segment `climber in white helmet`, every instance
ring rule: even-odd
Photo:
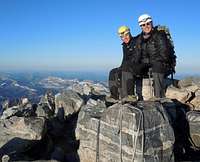
[[[165,88],[166,88],[164,80],[165,75],[167,68],[166,66],[169,60],[169,51],[166,37],[165,35],[154,28],[153,23],[152,17],[150,15],[146,14],[142,14],[138,19],[138,23],[141,28],[142,31],[139,36],[141,50],[141,54],[143,58],[143,63],[144,63],[149,66],[149,69],[151,69],[154,82],[153,87],[154,85],[154,95],[153,99],[161,98],[165,97]]]

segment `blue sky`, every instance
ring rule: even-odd
[[[144,13],[150,14],[153,18],[155,24],[167,25],[170,29],[176,49],[176,53],[178,57],[177,72],[184,73],[189,73],[193,72],[198,73],[200,70],[200,21],[199,23],[200,15],[199,8],[200,4],[200,0],[170,0],[166,1],[158,0],[83,0],[21,0],[0,0],[0,70],[7,70],[19,69],[24,70],[78,70],[108,70],[121,64],[122,57],[121,42],[116,33],[119,26],[124,25],[129,25],[134,36],[141,31],[137,23],[138,16]]]

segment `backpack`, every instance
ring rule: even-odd
[[[168,28],[165,26],[157,25],[159,26],[155,26],[155,29],[159,32],[163,33],[166,37],[167,42],[167,46],[169,50],[169,58],[167,68],[166,74],[165,75],[166,77],[170,75],[170,74],[172,75],[172,79],[173,79],[173,75],[175,72],[176,60],[177,56],[175,55],[174,44]]]

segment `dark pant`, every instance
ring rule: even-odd
[[[166,97],[165,96],[165,86],[164,77],[164,73],[159,73],[153,72],[152,75],[153,75],[154,85],[153,83],[154,87],[154,96],[160,98]]]
[[[115,68],[111,70],[109,74],[109,82],[108,82],[111,95],[111,97],[116,98],[114,99],[119,99],[121,86],[121,70],[119,68]]]
[[[136,77],[136,76],[132,74],[132,72],[123,71],[119,68],[115,68],[110,71],[109,78],[109,87],[111,94],[112,97],[116,99],[119,99],[119,95],[122,98],[127,96],[130,95],[135,95],[135,84],[136,86],[136,94],[138,95],[138,99],[141,100],[143,100],[142,91],[142,78],[140,77]]]
[[[138,97],[138,100],[141,101],[143,100],[142,91],[142,84],[143,80],[142,77],[136,77],[135,83],[136,87],[136,93]]]

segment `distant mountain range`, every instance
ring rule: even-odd
[[[30,101],[34,102],[38,102],[40,99],[40,97],[50,90],[54,93],[56,93],[62,90],[63,89],[65,89],[73,84],[83,80],[85,79],[92,80],[95,82],[104,82],[106,85],[105,80],[107,79],[105,75],[103,76],[99,75],[99,81],[97,81],[98,77],[97,78],[98,74],[92,73],[74,73],[76,72],[71,73],[71,77],[70,78],[70,73],[65,73],[63,72],[59,73],[57,72],[53,73],[47,72],[49,73],[29,73],[23,72],[17,73],[18,72],[14,72],[10,73],[0,73],[0,105],[3,101],[8,100],[13,102],[17,102],[18,99],[25,97],[29,99]]]
[[[75,83],[77,83],[84,80],[90,80],[94,82],[95,83],[99,83],[107,84],[108,76],[108,72],[5,72],[0,72],[0,104],[7,99],[14,102],[19,99],[25,97],[29,99],[30,101],[34,102],[38,102],[40,99],[40,97],[50,90],[54,93],[56,93],[62,90],[63,89],[65,89]],[[184,76],[179,74],[178,79],[182,79]]]

